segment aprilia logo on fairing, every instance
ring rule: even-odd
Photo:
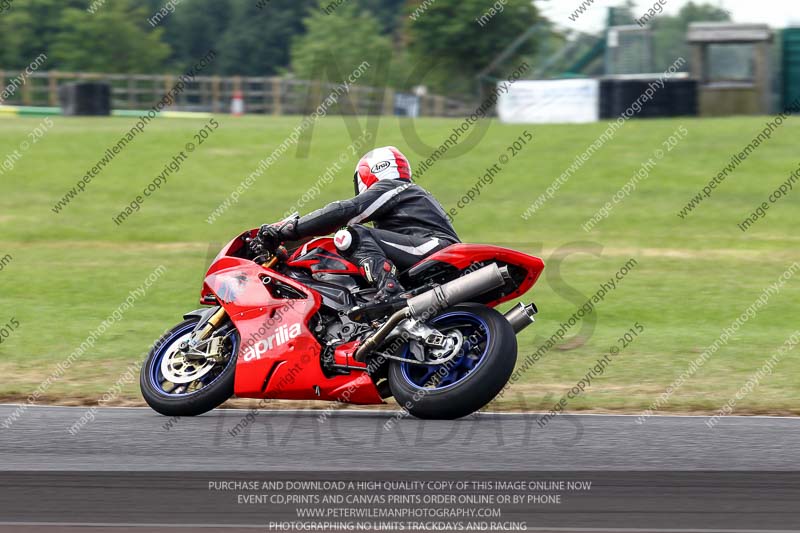
[[[301,332],[301,328],[299,322],[288,326],[284,325],[280,326],[275,334],[265,339],[261,340],[253,346],[246,349],[243,361],[247,362],[260,359],[262,355],[275,347],[285,344],[290,340],[300,336]]]

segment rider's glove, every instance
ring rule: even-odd
[[[282,241],[279,229],[275,226],[270,224],[265,224],[260,227],[258,234],[258,240],[265,249],[270,250],[274,250]]]
[[[259,237],[251,239],[247,239],[248,246],[254,256],[260,256],[265,254],[268,252],[267,248],[260,239]]]
[[[260,241],[268,248],[273,250],[284,241],[293,241],[298,239],[296,228],[298,217],[294,217],[277,224],[265,224],[261,226],[258,235]]]

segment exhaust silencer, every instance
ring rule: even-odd
[[[537,307],[533,303],[526,305],[519,303],[507,312],[504,316],[511,325],[515,333],[517,334],[535,322],[534,315],[538,313]]]
[[[493,263],[455,280],[449,282],[408,300],[407,305],[412,317],[417,318],[424,316],[430,317],[442,310],[475,297],[504,285],[506,280],[510,278],[507,267],[499,267]]]
[[[408,318],[420,318],[426,320],[443,310],[481,295],[486,292],[503,286],[510,277],[507,267],[499,267],[493,263],[476,271],[407,300],[406,307],[396,312],[370,337],[358,348],[354,356],[356,361],[363,362],[368,354],[382,343],[400,322]]]

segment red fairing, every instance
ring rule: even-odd
[[[289,278],[246,259],[222,256],[212,265],[204,283],[204,293],[212,293],[224,308],[238,330],[241,338],[235,376],[234,393],[240,397],[287,399],[314,399],[364,404],[381,404],[382,400],[370,376],[364,372],[356,370],[345,376],[325,377],[320,366],[320,345],[308,327],[308,322],[322,303],[319,294]],[[277,284],[293,289],[307,297],[292,299],[277,297],[269,291]],[[270,278],[267,286],[264,282],[265,277]]]
[[[378,391],[364,364],[352,359],[359,342],[353,341],[335,348],[334,361],[338,366],[350,369],[350,374],[327,377],[321,367],[321,346],[309,328],[309,322],[322,305],[319,293],[291,278],[246,259],[237,257],[246,244],[240,235],[226,245],[208,270],[202,292],[202,303],[216,303],[224,308],[240,335],[241,341],[237,356],[234,391],[238,397],[289,399],[313,399],[363,404],[383,404]],[[520,267],[526,273],[520,282],[520,272],[516,270],[515,279],[519,284],[513,292],[487,304],[493,306],[523,294],[536,282],[545,266],[540,259],[512,250],[489,245],[456,244],[439,251],[420,263],[443,262],[463,271],[476,262],[495,260],[500,263]],[[288,262],[289,267],[308,269],[312,272],[330,272],[359,275],[358,268],[339,255],[331,238],[312,239],[293,253]],[[251,230],[243,235],[253,237],[257,230]]]
[[[329,237],[316,238],[306,243],[292,254],[288,263],[289,267],[305,268],[315,273],[328,273],[360,275],[360,271],[358,267],[341,256],[335,246],[333,239]]]
[[[252,238],[257,234],[258,229],[252,229],[236,237],[226,244],[217,255],[206,273],[206,276],[218,269],[217,262],[221,259],[227,256],[231,256],[237,253],[245,244],[241,237],[247,235]],[[205,283],[201,291],[200,303],[206,306],[209,302],[209,298],[213,298],[214,294],[210,291]]]
[[[451,265],[460,270],[466,269],[471,265],[478,262],[490,260],[496,260],[500,262],[521,267],[529,273],[521,282],[515,291],[501,298],[488,303],[489,306],[495,306],[518,297],[525,293],[536,283],[544,268],[544,263],[540,258],[509,249],[490,245],[466,244],[454,244],[435,253],[419,263],[420,266],[433,261],[443,262]]]
[[[337,365],[366,369],[369,368],[365,362],[359,362],[354,359],[355,352],[359,344],[357,340],[341,345],[336,348],[334,357]]]

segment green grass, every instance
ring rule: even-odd
[[[605,125],[508,126],[492,121],[480,143],[459,158],[437,162],[419,181],[450,209],[526,128],[536,137],[454,221],[463,241],[495,243],[541,255],[548,265],[547,273],[526,299],[534,299],[541,311],[536,324],[520,336],[520,357],[530,354],[631,257],[639,264],[596,308],[594,328],[586,343],[569,350],[552,349],[496,404],[500,408],[546,409],[580,379],[637,320],[647,328],[569,408],[637,412],[646,407],[772,283],[793,263],[799,260],[798,191],[774,206],[746,235],[735,226],[798,166],[797,140],[800,126],[790,120],[684,221],[675,213],[763,127],[764,118],[634,121],[627,124],[528,221],[521,214],[604,129]],[[152,124],[58,216],[50,209],[133,123],[131,119],[74,119],[55,117],[53,130],[23,154],[13,170],[0,175],[0,258],[9,253],[14,259],[0,271],[0,327],[14,317],[21,327],[0,345],[0,397],[24,399],[160,264],[168,269],[150,291],[43,395],[51,401],[93,400],[109,389],[130,363],[141,359],[149,344],[187,310],[195,308],[206,265],[224,243],[240,230],[275,220],[306,191],[351,142],[343,120],[334,116],[317,123],[307,158],[298,158],[294,148],[281,158],[212,226],[205,218],[298,125],[300,117],[268,118],[219,116],[221,126],[141,209],[119,228],[111,221],[205,124],[202,120],[160,120]],[[799,281],[793,279],[674,395],[664,410],[713,412],[729,399],[798,326]],[[737,412],[800,413],[800,352],[791,352],[759,387],[737,404]],[[682,124],[690,133],[612,213],[587,235],[580,226],[614,195],[655,149]],[[431,118],[416,123],[419,140],[404,140],[398,119],[381,118],[377,145],[395,144],[417,162],[431,153],[419,141],[432,146],[444,141],[458,121]],[[40,119],[1,118],[0,123],[0,162],[24,140]],[[351,172],[358,155],[347,154],[340,174],[303,211],[352,193]],[[128,385],[123,400],[140,401],[136,384]]]

